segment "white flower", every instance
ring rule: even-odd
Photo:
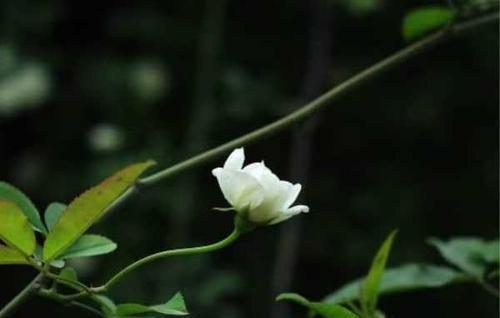
[[[281,180],[266,167],[263,162],[249,164],[243,168],[245,157],[243,148],[239,148],[234,150],[226,160],[223,167],[214,169],[212,173],[217,179],[220,187],[225,198],[238,213],[248,221],[256,225],[265,225],[276,224],[302,212],[309,212],[309,207],[304,205],[298,205],[291,207],[297,198],[301,190],[301,185]]]

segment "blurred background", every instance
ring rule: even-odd
[[[0,0],[0,177],[26,192],[42,212],[51,201],[66,202],[128,163],[151,158],[158,160],[161,169],[277,119],[364,68],[407,45],[401,36],[401,21],[406,12],[429,1],[348,0],[310,1],[104,1],[100,2]],[[277,318],[306,316],[303,308],[273,302],[279,292],[292,291],[317,300],[349,281],[364,274],[380,242],[391,229],[401,229],[390,260],[390,266],[415,261],[444,263],[425,241],[427,237],[478,236],[490,239],[498,236],[498,68],[498,24],[492,24],[441,45],[357,89],[306,122],[245,148],[249,162],[263,160],[282,178],[305,184],[299,202],[309,204],[312,212],[280,225],[257,230],[217,254],[165,260],[143,267],[114,288],[111,295],[121,302],[140,301],[151,304],[162,302],[181,289],[193,317],[234,318],[264,317]],[[120,243],[114,254],[73,263],[82,279],[95,286],[132,261],[158,250],[214,242],[232,230],[232,216],[209,210],[213,207],[226,205],[210,169],[222,163],[222,158],[144,190],[92,229]],[[494,317],[497,312],[497,300],[472,284],[431,291],[417,292],[382,298],[381,307],[389,317]],[[11,298],[35,273],[29,267],[0,267],[0,304]],[[42,299],[33,299],[14,316],[27,318],[43,311],[43,317],[88,317],[87,313]]]

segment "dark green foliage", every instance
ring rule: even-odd
[[[432,288],[438,288],[460,281],[464,276],[457,271],[447,267],[427,264],[406,264],[396,267],[390,267],[385,270],[380,283],[378,294],[381,295],[404,292],[421,289]],[[359,298],[359,291],[364,278],[361,278],[345,285],[326,297],[324,302],[343,303],[348,302]]]
[[[334,303],[314,302],[310,302],[305,298],[297,294],[290,293],[286,293],[278,296],[276,300],[279,301],[289,301],[297,303],[310,309],[313,315],[317,314],[318,315],[325,318],[357,318],[359,317],[348,309],[340,305]]]
[[[430,6],[416,9],[408,13],[403,20],[402,31],[404,38],[409,41],[414,40],[440,28],[444,27],[449,24],[450,24],[454,16],[453,10],[448,7]]]

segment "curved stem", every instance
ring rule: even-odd
[[[54,274],[45,271],[44,276],[58,282],[59,283],[76,290],[82,292],[89,294],[91,293],[90,288],[84,284],[78,281],[71,280],[63,278]]]
[[[81,308],[94,314],[97,316],[101,317],[105,317],[101,312],[90,306],[86,304],[77,301],[73,301],[68,304],[68,305]]]
[[[92,288],[92,291],[97,293],[106,291],[117,283],[128,274],[139,267],[159,259],[174,256],[178,256],[191,255],[212,252],[218,250],[227,246],[236,240],[241,234],[239,230],[235,228],[231,234],[219,242],[203,246],[170,250],[160,252],[147,256],[129,265],[116,274],[101,287]]]
[[[39,281],[43,276],[42,274],[38,274],[26,287],[7,304],[0,310],[0,318],[2,318],[6,317],[10,314],[11,314],[14,309],[25,301],[31,296],[35,289]]]
[[[360,72],[299,109],[280,119],[254,131],[219,146],[209,150],[154,174],[139,180],[139,184],[144,185],[149,185],[177,174],[187,169],[201,164],[217,157],[239,146],[245,145],[275,133],[294,124],[330,104],[335,100],[354,89],[360,85],[404,62],[421,52],[430,48],[456,35],[484,24],[498,20],[498,13],[493,13],[475,18],[470,20],[452,25],[426,37],[418,41]]]

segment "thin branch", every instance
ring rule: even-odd
[[[498,20],[498,13],[481,16],[467,21],[461,22],[432,34],[412,44],[355,75],[314,100],[288,115],[265,126],[240,137],[181,162],[147,177],[140,179],[139,183],[143,185],[150,185],[167,178],[216,158],[237,147],[251,143],[275,133],[288,127],[331,104],[335,100],[356,88],[360,85],[407,61],[412,57],[435,46],[440,43],[466,31],[494,21]]]
[[[38,274],[22,291],[18,294],[7,304],[0,310],[0,318],[6,317],[12,313],[16,308],[27,300],[34,292],[38,286],[38,282],[42,279],[43,275],[42,274]]]
[[[141,179],[137,181],[136,185],[130,188],[119,197],[108,209],[113,210],[119,206],[142,187],[151,185],[157,182],[170,177],[214,159],[237,147],[251,143],[289,127],[299,121],[303,120],[313,113],[322,109],[345,94],[351,91],[360,85],[368,81],[419,54],[455,36],[480,26],[494,22],[499,18],[498,12],[478,17],[452,25],[420,40],[367,68],[300,108],[286,116],[265,126],[219,146],[211,149],[149,176]]]
[[[55,290],[51,289],[41,289],[38,291],[38,295],[45,298],[51,299],[59,303],[69,306],[73,306],[81,308],[91,312],[100,317],[106,317],[102,313],[93,307],[79,301],[73,300],[66,295],[59,294]],[[99,301],[98,301],[94,295],[83,294],[83,296],[88,296],[99,304],[103,304]]]
[[[90,312],[94,314],[99,317],[106,317],[101,312],[94,308],[86,304],[77,301],[73,301],[68,304],[68,305],[80,308]]]

